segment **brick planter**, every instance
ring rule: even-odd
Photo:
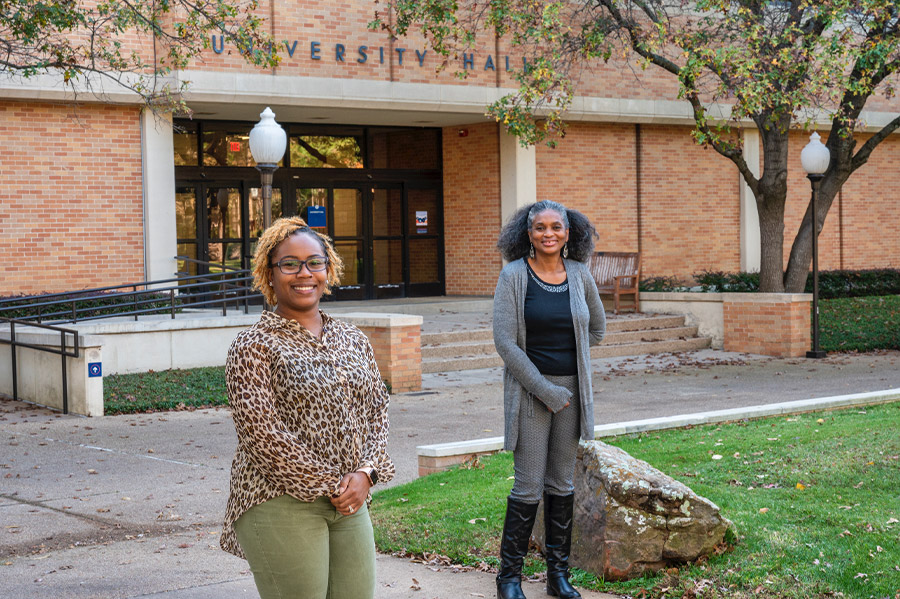
[[[724,350],[782,357],[801,357],[810,349],[811,314],[810,309],[812,294],[743,293],[723,293]]]
[[[685,315],[687,324],[698,325],[700,335],[710,336],[714,347],[730,351],[751,353],[781,357],[792,357],[803,356],[810,347],[811,294],[745,293],[646,292],[641,293],[642,309],[648,312],[654,312]]]
[[[420,332],[423,316],[414,315],[353,312],[335,316],[360,328],[370,340],[381,375],[389,384],[393,393],[421,390],[421,347]]]

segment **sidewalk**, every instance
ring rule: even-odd
[[[235,438],[227,408],[85,419],[0,399],[0,520],[0,570],[3,574],[0,597],[38,599],[77,598],[256,599],[257,595],[245,562],[219,550],[218,541]],[[686,354],[594,361],[597,424],[852,393],[900,388],[900,351],[866,355],[833,355],[823,360],[777,359],[707,350]],[[502,385],[500,368],[424,376],[422,391],[392,397],[390,451],[399,471],[392,486],[417,477],[416,446],[502,435]],[[495,595],[492,573],[461,572],[384,555],[378,557],[377,598],[453,599]],[[543,585],[533,582],[524,586],[528,597],[546,596]],[[476,321],[457,316],[455,326],[473,326]],[[610,598],[602,594],[582,592],[586,598]]]

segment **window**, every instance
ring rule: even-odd
[[[291,166],[302,168],[364,168],[361,145],[358,138],[350,136],[305,135],[291,136],[290,147]]]

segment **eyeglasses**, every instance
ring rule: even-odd
[[[299,274],[305,265],[310,272],[319,272],[323,271],[327,268],[328,260],[326,257],[314,256],[304,260],[300,260],[296,258],[285,258],[274,264],[270,263],[270,267],[278,267],[283,274],[288,275]]]

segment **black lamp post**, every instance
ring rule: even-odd
[[[268,106],[260,115],[261,120],[251,129],[249,143],[252,157],[257,163],[256,168],[261,172],[261,178],[263,209],[263,225],[266,230],[271,224],[272,217],[271,204],[273,174],[278,167],[278,163],[284,155],[287,140],[285,130],[274,120],[275,114]]]
[[[819,349],[818,268],[818,225],[816,207],[817,198],[820,184],[829,165],[830,159],[830,153],[826,146],[821,143],[819,133],[813,132],[810,137],[810,141],[801,152],[801,161],[812,187],[811,206],[812,241],[813,295],[813,349],[805,354],[809,358],[822,358],[826,357],[826,352]]]

